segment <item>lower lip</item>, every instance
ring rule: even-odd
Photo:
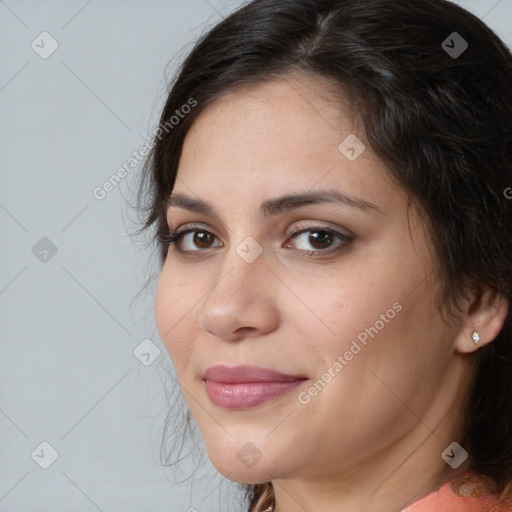
[[[304,380],[293,380],[295,381],[277,382],[265,382],[239,383],[235,384],[210,381],[206,381],[206,390],[211,402],[218,406],[229,409],[241,409],[254,407],[289,392],[301,384]]]

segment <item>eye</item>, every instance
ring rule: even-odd
[[[222,247],[222,243],[213,246],[213,242],[217,239],[215,235],[209,231],[202,228],[198,228],[188,227],[190,228],[175,232],[170,232],[166,240],[169,245],[175,245],[176,249],[181,252],[194,252],[201,251],[217,247]]]
[[[294,240],[293,244],[289,242],[285,243],[283,247],[290,248],[294,248],[308,255],[314,256],[330,254],[341,250],[353,240],[353,237],[330,228],[319,226],[298,226],[296,230],[292,233],[288,240]],[[205,252],[214,248],[223,247],[223,245],[213,233],[202,227],[197,226],[188,226],[187,228],[174,232],[170,231],[168,235],[164,237],[163,242],[169,245],[174,245],[177,251],[181,253],[196,253]]]
[[[291,235],[290,239],[296,240],[299,250],[309,253],[328,253],[337,251],[352,241],[352,237],[329,228],[318,226],[307,227],[301,226]],[[284,247],[291,247],[288,242]]]

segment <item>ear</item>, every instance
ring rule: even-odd
[[[467,308],[462,327],[457,336],[455,348],[460,352],[465,353],[471,353],[492,342],[498,335],[503,327],[508,314],[509,306],[507,298],[497,291],[485,285],[474,292],[468,303]],[[479,341],[473,339],[473,332],[478,333]]]

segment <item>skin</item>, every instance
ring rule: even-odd
[[[156,300],[156,316],[159,332],[170,354],[189,407],[202,432],[209,457],[217,469],[229,479],[245,483],[274,482],[277,512],[397,511],[437,488],[441,483],[468,468],[469,459],[455,471],[440,456],[446,446],[462,437],[464,399],[474,371],[474,352],[495,338],[504,322],[508,305],[502,297],[483,287],[463,303],[462,322],[444,322],[435,301],[439,285],[434,269],[435,261],[421,214],[411,206],[407,194],[391,180],[389,172],[368,147],[355,161],[349,161],[337,147],[351,133],[364,142],[364,132],[346,103],[329,97],[327,84],[297,74],[225,95],[202,112],[186,137],[173,196],[178,193],[210,203],[217,213],[216,217],[174,206],[167,213],[171,232],[191,226],[214,236],[201,239],[187,234],[178,246],[171,245],[160,276]],[[296,390],[247,410],[228,410],[215,406],[207,396],[202,373],[213,364],[252,364],[308,378]],[[279,195],[334,189],[373,204],[379,211],[332,203],[314,204],[266,217],[260,212],[260,204]],[[397,302],[402,307],[361,349],[306,405],[298,400],[348,349],[360,333],[374,324]],[[308,233],[291,237],[295,228],[332,229],[353,238],[348,242],[334,238],[331,243],[318,244]],[[235,249],[250,235],[264,251],[250,264]],[[236,455],[250,441],[262,458],[248,468]],[[476,346],[470,336],[475,329],[483,340]]]

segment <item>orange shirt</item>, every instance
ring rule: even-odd
[[[512,512],[512,496],[509,492],[507,496],[499,498],[492,492],[492,485],[490,480],[475,472],[471,471],[445,484],[438,490],[428,495],[402,510],[402,512]]]

